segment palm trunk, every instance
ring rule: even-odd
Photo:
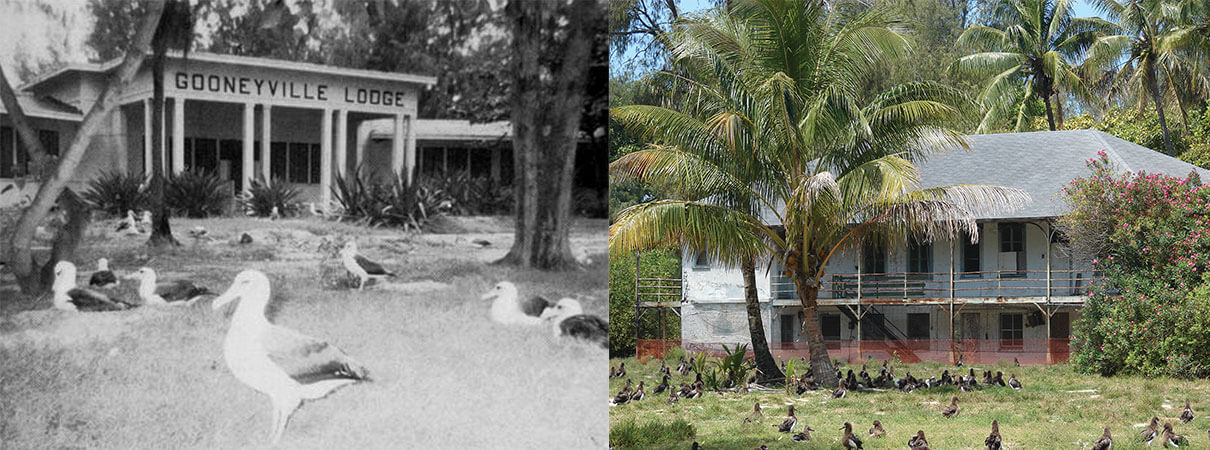
[[[822,336],[821,321],[818,311],[818,302],[819,280],[809,279],[800,271],[792,270],[793,280],[802,305],[804,317],[803,331],[807,339],[810,358],[811,373],[817,383],[826,386],[837,386],[839,382]]]
[[[1048,96],[1043,98],[1045,106],[1046,113],[1050,131],[1054,131],[1057,129],[1055,119],[1050,100],[1050,96]]]
[[[1175,156],[1174,153],[1168,128],[1166,122],[1165,114],[1157,79],[1154,72],[1154,68],[1151,68],[1149,79],[1150,88],[1155,106],[1161,126],[1165,147],[1165,153],[1171,156]]]
[[[754,260],[748,259],[742,265],[748,322],[753,353],[759,375],[760,382],[773,381],[783,382],[785,377],[781,371],[771,353],[765,333],[759,303],[756,285],[755,264]]]
[[[1063,129],[1064,115],[1063,102],[1058,92],[1054,93],[1055,103],[1055,115],[1056,129]]]

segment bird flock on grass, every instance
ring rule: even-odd
[[[304,401],[323,398],[341,387],[370,380],[369,369],[332,344],[270,322],[264,313],[272,297],[270,277],[258,270],[244,270],[237,275],[229,288],[219,295],[193,281],[181,278],[161,280],[153,268],[143,267],[121,277],[113,271],[107,258],[100,258],[86,288],[77,285],[77,266],[70,261],[60,261],[54,266],[53,305],[57,309],[82,312],[111,311],[166,305],[192,305],[204,296],[216,296],[210,305],[214,311],[232,303],[236,305],[223,345],[224,361],[236,379],[269,398],[272,408],[270,438],[275,445],[280,441],[292,415]],[[567,298],[552,302],[538,295],[522,302],[515,284],[504,280],[481,297],[493,301],[488,314],[492,321],[509,326],[551,326],[556,337],[588,342],[592,345],[608,347],[608,322],[596,316],[585,314],[578,300]],[[357,279],[357,290],[361,291],[370,279],[397,276],[381,265],[360,254],[356,242],[349,240],[340,252],[342,263],[351,278]],[[123,280],[136,280],[139,303],[122,299],[114,293]],[[138,228],[133,211],[129,211],[119,231]],[[643,383],[639,384],[637,398],[643,398]],[[192,235],[200,240],[204,233]]]
[[[902,377],[896,376],[894,366],[884,361],[877,377],[870,376],[864,363],[858,371],[838,369],[839,386],[830,394],[833,399],[845,398],[851,392],[881,391],[922,392],[943,386],[959,386],[964,393],[990,387],[1006,387],[1015,390],[1025,389],[1020,380],[1012,373],[1006,381],[1001,372],[983,371],[982,379],[977,378],[975,368],[967,368],[967,374],[952,374],[946,368],[939,376],[921,380],[905,371]],[[670,368],[662,360],[654,378],[661,380],[651,393],[658,396],[667,391],[666,404],[673,405],[684,399],[696,399],[706,395],[701,373],[696,373],[691,384],[687,377],[696,370],[689,361],[681,357],[675,370]],[[769,425],[794,442],[812,441],[814,429],[807,421],[800,405],[788,404],[783,416],[758,402],[753,402],[751,411],[742,416],[741,424],[761,423],[768,417],[778,417],[780,421]],[[907,448],[914,450],[931,449],[924,430],[916,430],[908,435],[907,430],[897,430],[880,420],[874,420],[866,433],[859,435],[850,421],[839,426],[836,436],[840,447],[847,449],[863,449],[863,439],[882,439],[894,436],[903,431]],[[1138,434],[1138,443],[1168,447],[1189,447],[1188,438],[1177,433],[1172,422],[1163,422],[1157,417],[1152,417],[1145,428]],[[624,386],[608,401],[612,407],[643,400],[646,394],[642,380],[635,389],[623,361],[616,367],[610,366],[610,378],[625,379]],[[989,432],[980,446],[973,442],[959,445],[968,448],[972,446],[994,450],[1012,447],[1001,434],[998,420],[991,420]],[[799,377],[788,372],[792,388],[800,396],[807,391],[824,388],[808,376]],[[957,417],[962,412],[959,397],[953,394],[945,404],[932,412],[944,418]],[[1101,435],[1092,444],[1092,450],[1110,450],[1114,444],[1110,426],[1105,426]],[[1178,422],[1185,425],[1195,418],[1190,402],[1187,398]],[[748,393],[748,385],[757,382],[754,377],[729,392]],[[686,377],[679,389],[671,383],[674,376]],[[694,441],[692,448],[698,449],[707,447]],[[730,395],[722,391],[717,391],[718,396]],[[787,368],[783,360],[783,371]]]

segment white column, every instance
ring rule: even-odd
[[[251,187],[251,182],[255,176],[254,160],[255,144],[255,103],[245,103],[243,114],[243,131],[241,175],[243,189],[246,193]]]
[[[321,175],[320,179],[321,201],[320,207],[324,211],[328,210],[331,199],[332,165],[332,145],[333,141],[332,136],[332,110],[328,109],[322,109],[321,132],[321,148],[320,169]]]
[[[335,138],[335,171],[343,177],[350,177],[349,173],[347,169],[347,152],[348,110],[342,109],[337,111]]]
[[[178,97],[173,99],[173,130],[172,149],[173,153],[172,170],[173,175],[178,174],[184,171],[185,163],[184,142],[185,144],[185,99]]]
[[[393,116],[394,122],[394,129],[392,141],[392,148],[391,167],[399,177],[405,180],[406,184],[410,184],[410,173],[406,172],[405,161],[405,150],[406,132],[404,128],[404,118],[403,114],[397,114]]]
[[[410,185],[414,177],[417,157],[416,156],[416,120],[414,115],[408,117],[406,128],[406,136],[404,152],[404,169],[406,176],[407,183]],[[468,160],[468,171],[469,169],[469,158]]]
[[[144,111],[143,132],[143,144],[144,149],[143,162],[143,171],[144,175],[150,175],[152,172],[152,135],[152,105],[151,99],[144,99],[143,104]]]
[[[262,176],[267,183],[271,180],[271,106],[267,104],[262,105],[261,150]]]
[[[111,128],[112,144],[117,148],[114,153],[117,157],[115,168],[122,174],[128,173],[129,152],[126,127],[124,114],[122,109],[122,105],[118,104],[111,112]]]

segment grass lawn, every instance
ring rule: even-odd
[[[239,271],[252,267],[266,272],[273,281],[274,299],[268,315],[277,323],[332,342],[368,367],[374,381],[346,387],[321,400],[306,403],[294,414],[280,448],[601,448],[607,442],[604,365],[605,349],[557,340],[548,326],[520,329],[501,327],[487,320],[488,304],[479,297],[499,280],[514,280],[523,295],[580,296],[588,314],[608,315],[604,220],[580,220],[573,229],[572,247],[587,247],[595,263],[586,271],[547,273],[489,265],[508,251],[512,241],[511,218],[462,218],[442,228],[459,233],[415,234],[307,219],[264,221],[249,219],[173,220],[174,229],[184,246],[160,252],[148,251],[143,237],[112,236],[110,221],[95,222],[75,261],[80,267],[80,284],[86,284],[97,257],[107,256],[119,276],[145,265],[156,269],[162,278],[188,276],[221,293]],[[0,445],[1,448],[268,448],[271,411],[269,399],[238,382],[226,368],[221,349],[231,313],[212,312],[208,298],[191,307],[142,308],[109,313],[71,313],[50,309],[50,298],[20,298],[9,273],[0,275]],[[342,272],[335,252],[347,236],[355,236],[363,252],[401,275],[398,279],[359,292],[334,286]],[[196,241],[186,234],[194,226],[205,226],[212,240]],[[122,296],[134,299],[134,281],[118,287]],[[486,249],[473,248],[469,242],[480,237],[493,243]],[[246,246],[234,243],[244,231],[256,240]]]
[[[841,427],[846,421],[854,424],[854,433],[864,440],[865,448],[905,448],[909,438],[922,428],[933,449],[982,449],[993,419],[998,420],[1006,448],[1087,449],[1100,437],[1104,426],[1110,425],[1115,449],[1146,448],[1136,437],[1153,415],[1173,423],[1176,433],[1188,436],[1192,448],[1210,448],[1207,432],[1210,422],[1210,380],[1187,381],[1164,378],[1115,377],[1111,378],[1077,374],[1066,365],[1013,367],[1011,362],[992,366],[972,366],[981,380],[981,368],[1015,374],[1025,387],[1021,392],[999,387],[959,393],[954,386],[911,392],[851,392],[843,399],[831,399],[831,390],[808,392],[802,396],[779,392],[723,393],[709,392],[700,399],[683,399],[671,406],[666,405],[667,394],[651,395],[660,363],[655,359],[641,364],[633,358],[611,361],[612,366],[623,360],[633,383],[645,380],[648,399],[610,407],[611,443],[621,443],[619,439],[644,439],[638,448],[687,448],[696,440],[705,449],[754,448],[764,444],[771,448],[840,448]],[[795,405],[799,432],[805,422],[815,430],[811,442],[794,442],[773,427],[786,418],[787,405]],[[949,366],[933,363],[895,366],[898,377],[908,370],[919,379],[938,375]],[[956,418],[945,419],[939,411],[957,394],[961,411]],[[1178,423],[1186,396],[1190,399],[1197,418],[1188,424]],[[758,424],[743,423],[756,401],[761,403],[765,419]],[[880,420],[887,431],[886,439],[866,438],[874,419]],[[667,426],[679,419],[692,425],[695,436],[685,437],[683,427]],[[610,394],[617,394],[626,380],[614,378],[610,383]],[[693,382],[693,372],[686,379],[675,373],[670,383]],[[676,359],[666,363],[675,370]]]

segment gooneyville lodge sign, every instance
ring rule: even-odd
[[[408,97],[408,92],[387,89],[345,86],[334,89],[327,84],[291,80],[264,78],[249,76],[223,75],[181,71],[174,74],[172,82],[176,90],[183,91],[191,91],[218,94],[251,96],[265,98],[304,100],[324,102],[342,102],[350,104],[405,107]]]

